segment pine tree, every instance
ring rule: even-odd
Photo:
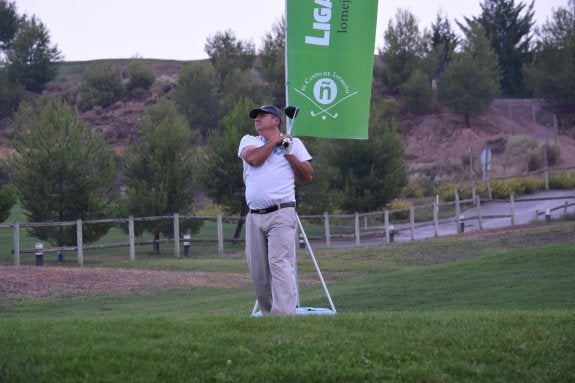
[[[81,120],[76,110],[60,99],[44,97],[39,101],[39,112],[30,104],[22,105],[16,116],[16,130],[13,142],[16,154],[9,159],[8,166],[21,203],[30,222],[67,221],[101,219],[109,217],[115,205],[117,193],[113,185],[117,172],[115,156],[105,143],[102,137],[93,133]],[[76,244],[76,228],[72,226],[54,227],[37,227],[30,230],[37,238],[47,240],[58,246],[71,245]],[[83,240],[88,243],[96,240],[106,233],[109,227],[105,225],[91,225],[83,229]]]

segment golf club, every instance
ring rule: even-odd
[[[294,120],[296,117],[299,111],[299,107],[293,106],[286,106],[284,110],[285,113],[287,118],[289,118],[289,122],[287,125],[287,133],[291,135],[291,132]]]

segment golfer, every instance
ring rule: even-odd
[[[297,222],[295,208],[295,177],[305,183],[311,182],[313,175],[313,169],[310,163],[312,157],[299,139],[281,133],[282,112],[274,105],[266,105],[250,110],[249,116],[254,119],[257,136],[245,135],[239,143],[238,156],[242,158],[246,200],[249,210],[246,220],[246,256],[261,313],[265,315],[292,315],[296,314],[297,296],[295,278],[296,230]]]

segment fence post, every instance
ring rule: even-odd
[[[133,216],[129,216],[128,220],[128,224],[129,246],[129,258],[134,261],[136,259],[135,250],[135,238],[134,221]]]
[[[510,196],[510,206],[511,222],[511,226],[514,226],[515,224],[515,216],[514,201],[514,197],[512,193]]]
[[[359,213],[357,212],[355,212],[355,220],[354,218],[355,224],[355,232],[356,246],[360,246],[360,234],[359,217]]]
[[[456,227],[456,231],[457,233],[461,233],[461,229],[460,224],[461,220],[460,213],[460,201],[459,194],[458,190],[455,190],[455,211]]]
[[[218,254],[223,256],[224,252],[224,245],[223,226],[223,222],[222,215],[218,213],[217,218],[217,228],[218,248]]]
[[[439,235],[439,225],[438,221],[439,205],[438,201],[439,197],[438,195],[436,198],[436,201],[434,202],[433,211],[434,229],[434,233],[435,237],[438,237]]]
[[[386,243],[390,243],[390,237],[389,212],[386,208],[384,212],[384,217],[385,235]]]
[[[549,177],[548,158],[548,148],[547,139],[544,146],[544,161],[545,167],[544,171],[545,189],[547,191],[549,191]]]
[[[179,219],[179,214],[174,212],[173,217],[173,225],[174,239],[173,237],[174,243],[174,256],[177,258],[181,257],[180,256],[180,240]]]
[[[483,225],[481,207],[481,200],[479,194],[476,198],[476,202],[478,214],[479,230],[483,230]]]
[[[19,230],[19,223],[17,222],[13,224],[13,265],[15,266],[19,266],[20,264],[20,251]]]
[[[331,240],[330,229],[329,216],[328,212],[324,212],[324,228],[325,232],[326,244],[327,248],[330,248],[331,246]]]
[[[84,263],[83,252],[83,241],[82,224],[82,220],[78,219],[76,223],[77,229],[77,256],[78,264],[82,267]]]
[[[411,237],[411,241],[414,241],[415,239],[415,209],[413,205],[413,203],[410,207],[410,219]]]

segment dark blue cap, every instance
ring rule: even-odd
[[[259,113],[266,113],[271,114],[278,118],[281,122],[282,117],[282,113],[278,107],[271,105],[263,105],[263,106],[256,108],[252,109],[249,114],[250,118],[255,118],[258,114]]]

